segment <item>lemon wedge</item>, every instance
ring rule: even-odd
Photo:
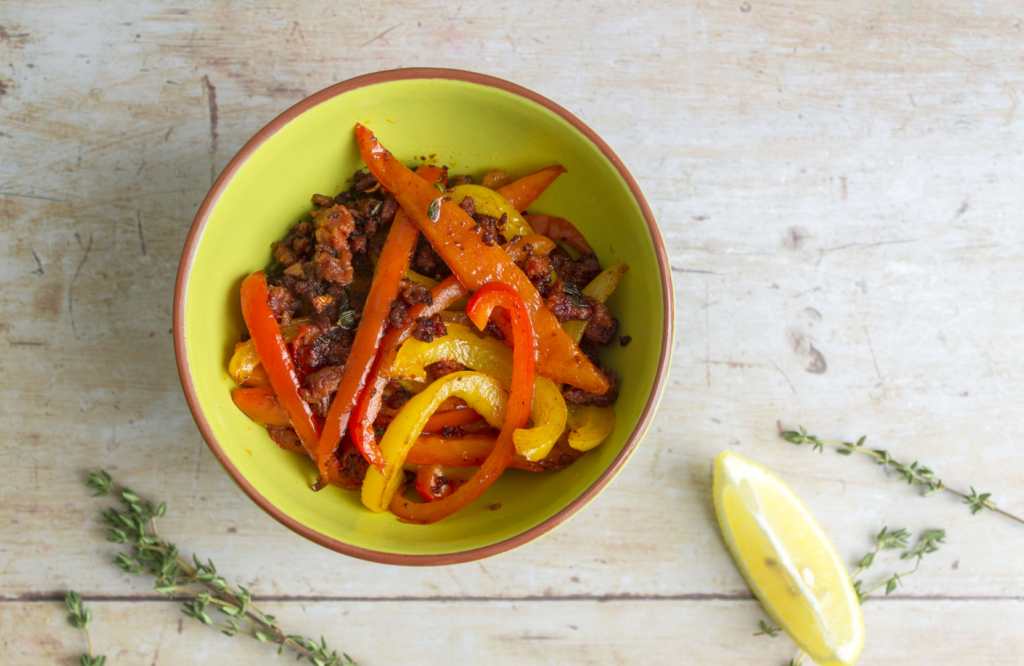
[[[810,658],[823,666],[848,666],[855,663],[864,644],[864,625],[860,605],[846,569],[826,535],[804,504],[786,483],[768,469],[733,452],[727,450],[716,459],[714,471],[714,502],[720,527],[726,543],[749,586],[772,618]]]

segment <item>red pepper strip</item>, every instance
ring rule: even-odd
[[[351,417],[349,432],[352,439],[359,450],[369,447],[371,443],[376,446],[374,423],[380,410],[383,393],[390,378],[390,370],[398,349],[410,336],[415,327],[417,318],[431,316],[443,310],[468,293],[453,274],[431,289],[432,305],[418,304],[408,310],[408,323],[400,329],[389,329],[380,346],[380,351],[367,378],[366,384]]]
[[[452,467],[465,467],[480,466],[492,452],[496,443],[496,435],[486,433],[471,433],[461,437],[449,438],[434,434],[422,434],[410,450],[405,462],[424,465],[437,464]],[[561,439],[555,445],[547,457],[533,463],[517,453],[513,458],[508,467],[532,472],[555,471],[565,468],[584,454],[571,448]]]
[[[594,250],[579,230],[569,221],[563,218],[543,215],[528,215],[524,217],[530,225],[537,233],[555,240],[564,242],[582,254],[594,254]]]
[[[309,405],[299,396],[300,385],[291,356],[281,334],[277,321],[268,304],[268,291],[264,271],[257,271],[244,280],[241,287],[241,304],[243,317],[273,388],[308,454],[317,462],[317,448],[320,437],[320,431]]]
[[[440,183],[446,186],[448,181],[447,175],[447,171],[441,167],[434,165],[421,164],[415,171],[415,173],[430,184]]]
[[[425,502],[437,501],[450,495],[456,488],[455,482],[446,478],[441,465],[433,464],[421,466],[417,472],[415,483],[415,489]]]
[[[252,420],[261,424],[284,427],[290,427],[291,423],[287,413],[279,401],[273,388],[268,386],[255,388],[237,388],[232,391],[232,400],[236,406]]]
[[[511,388],[504,422],[494,449],[474,476],[446,498],[425,504],[410,503],[397,493],[393,497],[390,508],[402,521],[427,524],[443,519],[480,497],[507,468],[515,453],[513,431],[527,427],[532,406],[535,375],[535,340],[533,326],[526,305],[513,288],[503,283],[491,283],[478,290],[467,304],[467,313],[481,331],[486,325],[491,311],[499,306],[508,311],[513,325],[514,343]]]
[[[531,174],[498,189],[497,193],[501,195],[519,211],[523,211],[537,199],[558,176],[568,171],[561,165],[554,165]]]
[[[323,479],[328,479],[328,462],[346,430],[353,410],[375,357],[385,327],[392,303],[397,296],[400,284],[408,269],[419,235],[416,225],[405,215],[393,223],[381,253],[362,315],[338,390],[333,400],[316,452],[316,461]],[[382,468],[385,461],[373,439],[356,444],[360,454],[370,463]]]
[[[388,192],[394,195],[407,213],[411,215],[435,250],[453,271],[461,283],[471,290],[477,290],[489,283],[497,282],[512,286],[525,304],[534,327],[541,373],[556,382],[569,384],[588,392],[602,394],[609,389],[609,381],[586,356],[562,328],[529,279],[501,247],[482,243],[479,225],[452,200],[431,205],[439,193],[419,178],[383,147],[366,127],[357,124],[356,131],[361,153],[371,172]],[[431,220],[429,211],[433,207],[437,214],[436,221]]]
[[[474,409],[467,407],[461,407],[442,412],[437,412],[430,417],[423,428],[423,432],[434,433],[442,431],[445,427],[458,427],[467,425],[483,419]]]

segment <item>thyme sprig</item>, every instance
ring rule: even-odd
[[[166,502],[156,505],[128,489],[116,487],[110,475],[103,471],[88,476],[87,486],[95,490],[94,497],[103,497],[111,493],[120,498],[123,509],[110,508],[103,513],[103,522],[108,528],[106,539],[112,543],[130,546],[130,550],[118,553],[113,562],[130,575],[146,574],[155,577],[154,590],[170,598],[184,599],[181,612],[205,625],[218,627],[229,637],[242,634],[263,642],[276,643],[279,655],[287,648],[296,652],[299,660],[305,658],[316,666],[358,666],[349,656],[330,651],[323,637],[319,641],[285,633],[274,617],[261,611],[252,600],[251,592],[241,584],[233,588],[218,572],[212,560],[202,561],[194,554],[190,560],[181,554],[177,546],[164,540],[157,532],[156,519],[165,515]],[[82,666],[103,666],[103,661],[86,663],[83,656]],[[220,612],[216,620],[208,611]]]
[[[106,657],[102,655],[95,655],[88,626],[93,619],[91,611],[85,607],[79,594],[70,589],[65,595],[65,603],[69,613],[68,620],[72,626],[82,629],[86,638],[88,648],[88,652],[81,654],[79,661],[80,666],[104,666]]]
[[[782,630],[777,626],[767,624],[763,619],[759,623],[760,631],[753,634],[754,636],[765,635],[771,638],[775,638],[777,634]]]
[[[903,579],[917,572],[925,555],[936,552],[940,544],[944,544],[945,529],[935,529],[926,531],[921,535],[916,550],[908,550],[910,533],[902,529],[890,533],[886,526],[876,537],[876,548],[863,557],[857,569],[851,576],[854,589],[861,604],[868,600],[868,595],[884,587],[886,597],[903,584]],[[872,565],[875,557],[881,550],[907,550],[899,555],[901,560],[916,559],[914,568],[908,571],[895,573],[867,590],[863,589],[863,580],[855,580]]]
[[[971,513],[976,515],[987,509],[1024,525],[1024,519],[999,508],[991,498],[991,493],[977,493],[972,486],[969,494],[946,486],[935,474],[932,470],[916,461],[908,466],[893,459],[888,451],[883,449],[868,449],[864,447],[866,436],[862,436],[856,443],[823,440],[811,434],[802,426],[798,426],[800,431],[781,431],[782,439],[797,445],[812,444],[812,449],[823,453],[825,445],[836,448],[839,454],[848,456],[856,452],[874,457],[878,465],[890,468],[897,472],[899,481],[904,481],[911,485],[918,485],[922,487],[924,496],[931,496],[940,490],[959,497],[969,506]]]

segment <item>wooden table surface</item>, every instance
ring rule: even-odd
[[[829,438],[868,438],[908,462],[920,459],[952,486],[991,492],[1001,507],[1024,515],[1024,348],[1018,336],[1024,321],[1024,10],[1013,0],[852,2],[731,0],[570,3],[516,2],[280,3],[27,0],[0,5],[0,452],[0,663],[76,663],[84,638],[64,620],[62,591],[76,588],[94,611],[93,640],[111,664],[283,664],[268,646],[205,628],[112,564],[95,502],[82,487],[84,473],[102,466],[131,487],[169,502],[161,533],[251,588],[288,630],[324,636],[366,666],[401,663],[784,664],[797,652],[787,638],[753,637],[763,616],[719,538],[709,494],[711,459],[728,447],[770,465],[800,493],[850,565],[870,549],[880,527],[946,528],[948,541],[892,596],[865,604],[865,664],[1024,664],[1024,527],[993,514],[973,516],[950,495],[926,498],[861,457],[822,456],[779,440],[776,428],[801,424]],[[178,257],[193,215],[215,176],[248,137],[288,106],[332,83],[369,72],[405,66],[445,66],[485,72],[524,85],[564,105],[604,137],[635,175],[659,220],[674,271],[677,313],[674,361],[661,410],[628,467],[594,503],[560,529],[521,549],[481,562],[435,569],[392,568],[350,559],[306,542],[257,510],[217,465],[192,422],[178,382],[171,343],[171,296]],[[875,577],[906,566],[890,554],[876,565]]]

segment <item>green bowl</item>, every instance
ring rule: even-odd
[[[595,133],[565,109],[530,91],[494,77],[448,69],[403,69],[367,75],[331,86],[290,108],[255,135],[226,166],[199,208],[181,256],[174,297],[174,342],[179,373],[191,412],[215,457],[246,494],[271,516],[310,540],[347,555],[389,564],[442,565],[479,559],[522,545],[557,526],[595,497],[621,469],[644,434],[656,408],[669,368],[674,318],[670,267],[655,220],[638,186],[616,155]],[[364,167],[353,132],[356,121],[368,125],[395,155],[411,164],[426,159],[478,177],[491,168],[505,168],[514,178],[559,162],[569,170],[529,209],[573,220],[595,248],[603,266],[625,261],[630,267],[608,305],[632,344],[611,346],[602,355],[603,362],[621,373],[616,428],[605,442],[565,470],[553,473],[506,472],[479,501],[445,520],[430,526],[402,524],[391,513],[375,514],[361,506],[359,494],[331,487],[314,494],[308,487],[316,472],[309,459],[281,449],[232,404],[228,360],[244,326],[238,301],[241,279],[270,262],[269,246],[310,210],[312,193],[334,194],[346,187],[355,169]]]

